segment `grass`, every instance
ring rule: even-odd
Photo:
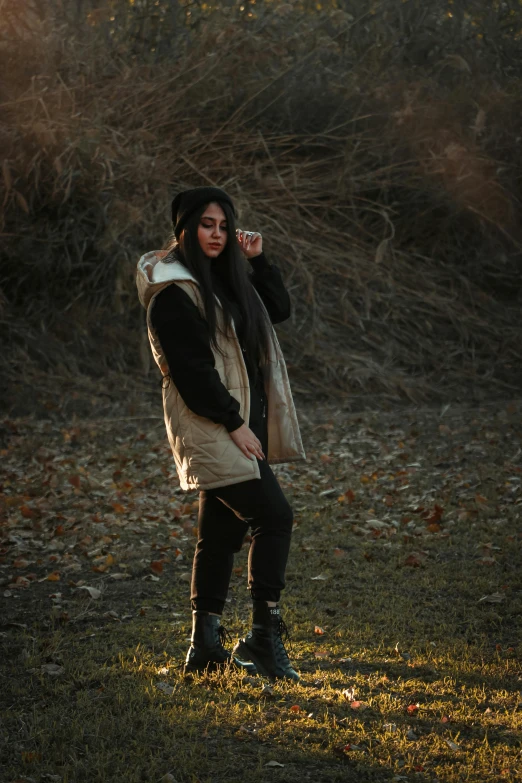
[[[187,575],[194,541],[188,521],[177,520],[174,541],[183,551],[183,561],[172,557],[172,517],[145,518],[114,528],[100,556],[95,539],[75,561],[76,542],[95,527],[102,531],[110,523],[88,522],[94,491],[76,487],[68,494],[54,481],[50,525],[56,525],[66,506],[76,518],[65,547],[56,551],[48,537],[32,567],[38,575],[26,590],[9,587],[16,545],[9,538],[20,536],[18,511],[12,511],[3,543],[5,612],[0,638],[3,668],[1,781],[201,781],[422,781],[515,781],[521,779],[520,548],[516,452],[520,406],[495,406],[446,413],[441,426],[440,411],[415,409],[353,415],[331,408],[316,412],[302,408],[308,463],[277,469],[296,510],[296,525],[283,607],[291,635],[291,656],[302,676],[300,684],[276,683],[267,690],[265,681],[232,673],[184,678],[181,667],[190,634]],[[26,421],[10,422],[18,431],[8,444],[3,498],[16,497],[11,483],[16,460],[28,477],[45,441],[55,464],[61,460],[70,473],[88,453],[93,458],[86,470],[93,487],[106,459],[112,472],[122,452],[129,458],[126,479],[167,455],[162,430],[156,427],[142,440],[132,424],[114,431],[100,423],[78,422],[76,447],[58,426]],[[246,546],[238,556],[224,622],[234,636],[247,630]],[[165,476],[160,474],[128,492],[151,509],[164,491]],[[92,563],[110,550],[116,564],[94,573]],[[100,588],[102,596],[92,600],[81,587],[81,581]],[[161,573],[154,573],[147,564],[168,552]],[[441,504],[442,518],[435,522],[426,515],[435,501]],[[51,562],[61,575],[58,583],[47,580]],[[34,519],[26,519],[26,530],[35,529]]]
[[[267,258],[280,267],[292,297],[292,318],[278,330],[296,387],[311,394],[331,394],[367,402],[368,394],[416,403],[517,394],[521,388],[520,259],[521,150],[519,121],[522,108],[518,49],[522,10],[500,2],[483,11],[448,15],[448,2],[349,2],[350,12],[324,4],[261,2],[200,8],[163,2],[114,0],[88,17],[89,2],[50,9],[52,4],[29,0],[12,6],[0,19],[0,54],[3,156],[0,190],[1,267],[0,338],[10,348],[0,355],[4,405],[21,409],[46,372],[62,384],[80,376],[148,374],[151,359],[135,285],[136,263],[144,252],[164,246],[171,232],[169,201],[176,192],[198,185],[217,184],[228,190],[239,210],[239,226],[262,231]]]

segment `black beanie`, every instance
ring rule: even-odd
[[[235,208],[231,198],[222,188],[202,186],[198,187],[178,193],[173,200],[171,205],[172,221],[176,238],[178,239],[185,224],[191,214],[199,208],[211,202],[216,202],[227,203],[236,215]]]

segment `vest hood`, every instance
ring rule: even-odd
[[[169,254],[167,250],[155,250],[143,254],[138,263],[136,281],[140,303],[146,310],[155,293],[164,287],[166,283],[188,281],[198,284],[196,280],[186,267],[178,259],[172,262],[164,263],[163,259]]]

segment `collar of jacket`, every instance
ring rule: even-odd
[[[147,309],[154,295],[167,284],[179,281],[188,281],[198,285],[197,281],[185,266],[177,260],[165,264],[163,260],[168,254],[166,250],[156,250],[143,254],[138,263],[136,281],[139,299],[143,307]]]

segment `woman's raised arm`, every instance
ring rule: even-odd
[[[286,320],[291,316],[291,308],[290,297],[283,281],[280,270],[277,266],[269,264],[264,254],[259,255],[249,259],[253,272],[250,276],[251,281],[261,298],[267,310],[273,324],[277,324]]]

